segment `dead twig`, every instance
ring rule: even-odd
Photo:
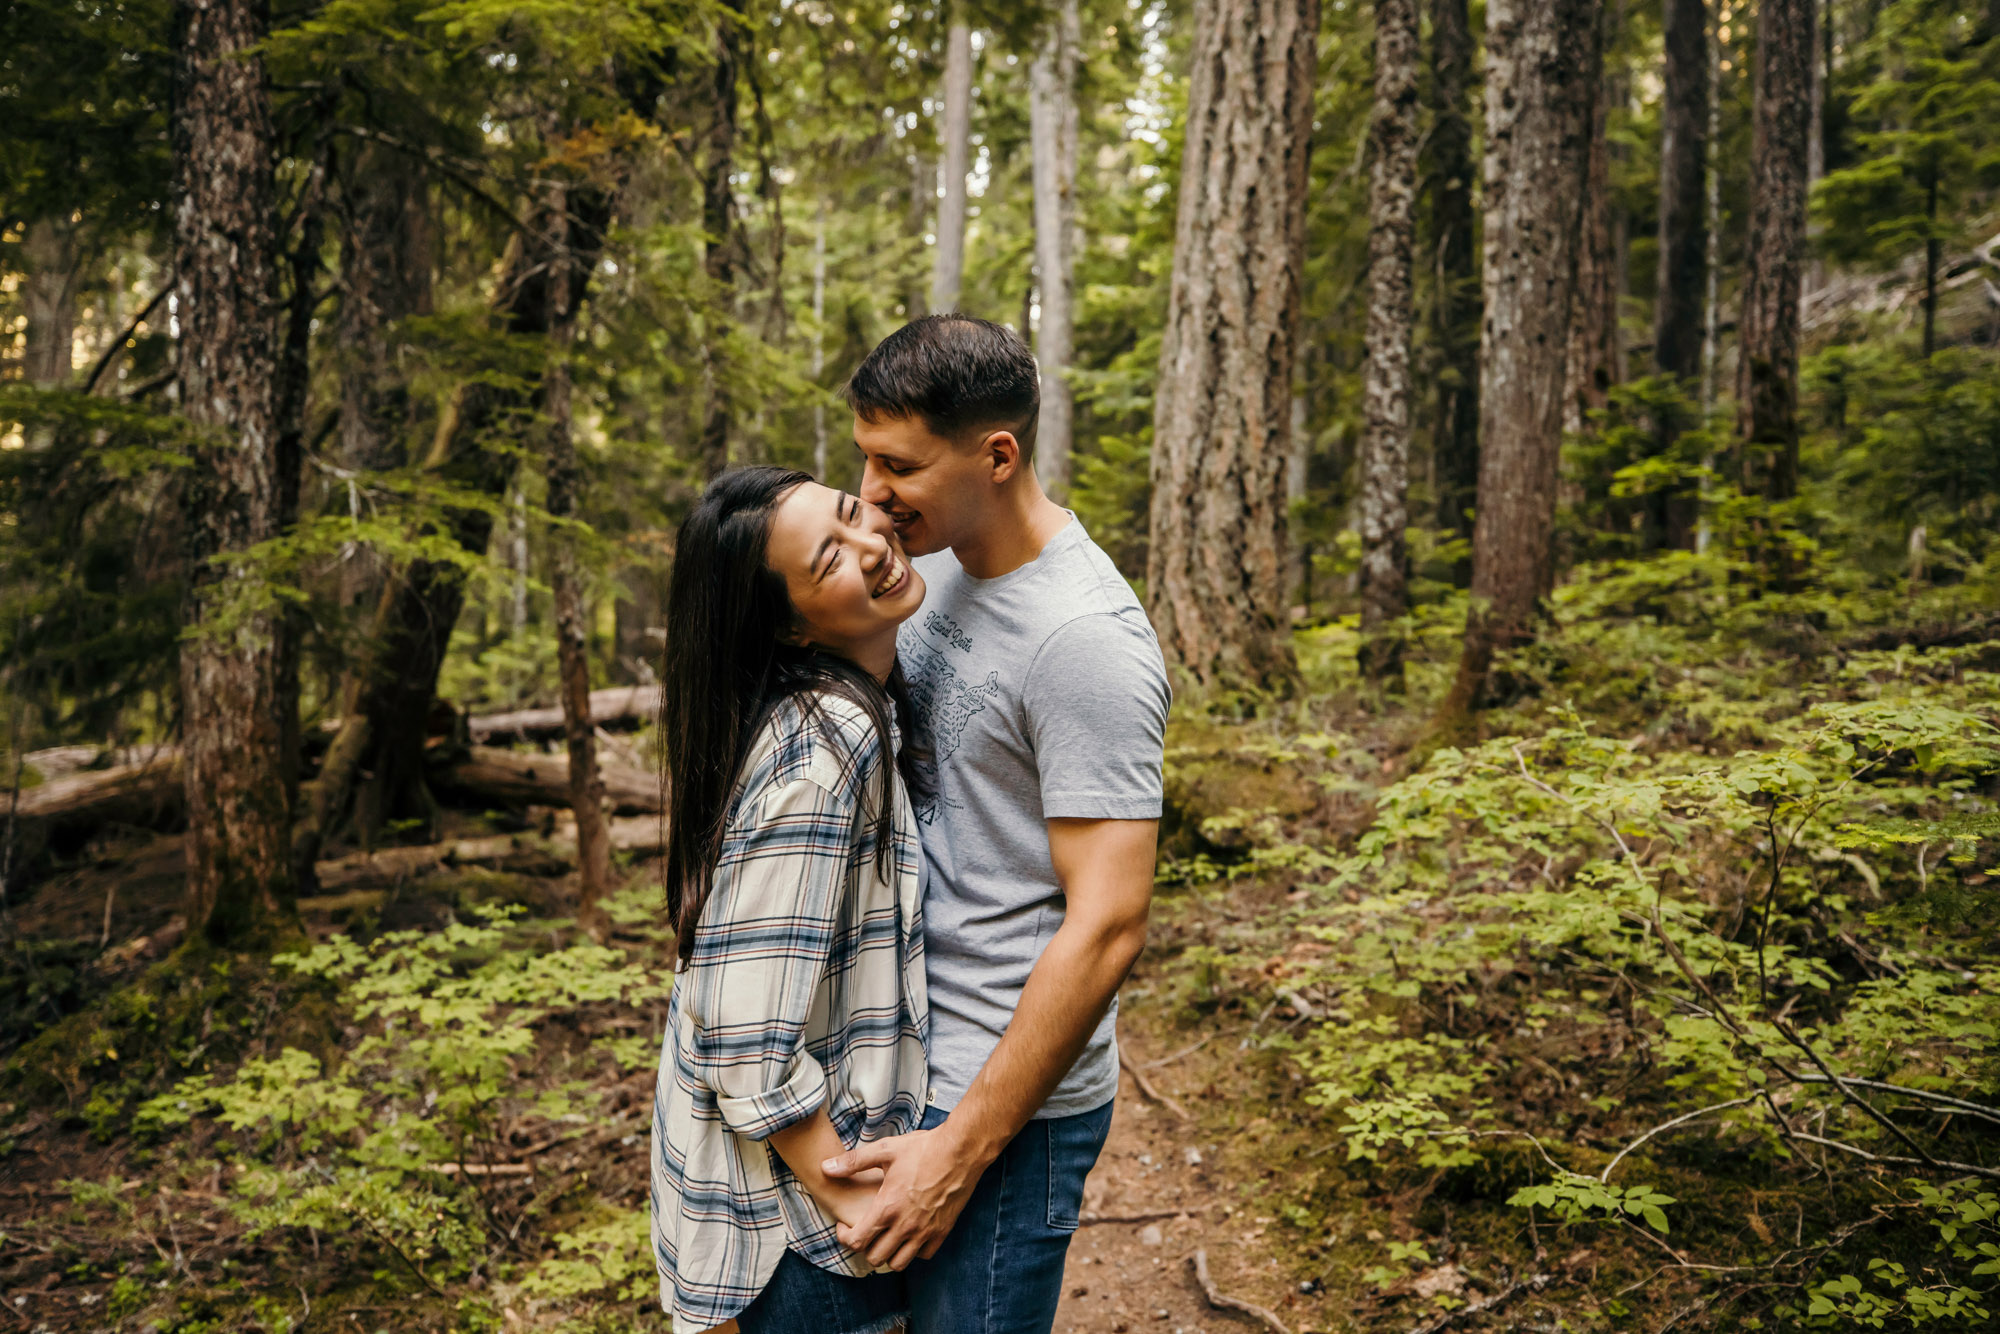
[[[1103,1214],[1087,1212],[1081,1215],[1080,1226],[1107,1224],[1135,1224],[1183,1218],[1191,1216],[1185,1207],[1146,1211],[1123,1214]]]
[[[1202,1049],[1212,1040],[1213,1033],[1197,1042],[1171,1055],[1146,1062],[1143,1068],[1149,1071],[1167,1066],[1187,1057]]]
[[[1141,1068],[1133,1062],[1121,1045],[1119,1058],[1121,1067],[1133,1078],[1135,1084],[1143,1096],[1165,1108],[1183,1121],[1193,1121],[1192,1116],[1177,1100],[1163,1093],[1154,1086]]]
[[[1608,1182],[1609,1175],[1621,1160],[1653,1137],[1669,1129],[1708,1114],[1745,1105],[1756,1100],[1755,1095],[1698,1109],[1652,1128],[1624,1147],[1613,1157],[1600,1174],[1600,1182]]]
[[[1846,1085],[1906,1096],[1950,1107],[2000,1126],[2000,1110],[1946,1095],[1877,1080],[1840,1076],[1838,1082]],[[1801,1083],[1811,1084],[1836,1082],[1824,1076],[1801,1074],[1794,1077]]]
[[[530,1163],[511,1163],[490,1164],[468,1163],[443,1163],[434,1169],[442,1175],[451,1176],[461,1175],[470,1177],[531,1176],[534,1169]]]
[[[1850,1144],[1801,1131],[1788,1131],[1789,1137],[1836,1149],[1870,1162],[1908,1166],[1928,1166],[1934,1169],[1963,1172],[1989,1179],[2000,1180],[2000,1170],[1955,1161],[1930,1158],[1916,1158],[1899,1155],[1879,1155]]]
[[[1524,1292],[1538,1292],[1554,1280],[1552,1274],[1538,1272],[1529,1278],[1515,1281],[1495,1295],[1478,1302],[1444,1313],[1425,1323],[1412,1328],[1408,1334],[1438,1334],[1459,1320],[1495,1310]]]
[[[1275,1334],[1290,1334],[1290,1330],[1277,1315],[1266,1308],[1247,1301],[1224,1294],[1217,1288],[1210,1275],[1205,1250],[1200,1248],[1187,1258],[1196,1280],[1209,1306],[1214,1309],[1240,1312],[1260,1321]]]

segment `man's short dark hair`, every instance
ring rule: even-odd
[[[1000,429],[1012,431],[1025,456],[1032,456],[1039,413],[1039,374],[1036,360],[1018,334],[1004,325],[954,312],[920,317],[888,336],[869,353],[844,386],[843,395],[858,417],[872,424],[883,420],[920,419],[932,433],[962,445],[976,432]]]

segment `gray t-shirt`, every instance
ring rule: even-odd
[[[1170,691],[1157,639],[1134,595],[1109,559],[1073,518],[1029,564],[993,580],[971,578],[948,550],[912,562],[927,582],[926,602],[899,634],[899,658],[935,755],[937,792],[917,809],[929,877],[924,902],[934,1104],[949,1110],[961,1099],[1010,1022],[1030,972],[1062,920],[1066,905],[1052,865],[1045,821],[1052,818],[1155,819],[1161,814],[1163,741]],[[1038,1115],[1067,1116],[1098,1108],[1116,1096],[1115,999],[1086,1048]]]

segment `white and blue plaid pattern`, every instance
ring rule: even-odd
[[[664,1305],[678,1331],[704,1331],[738,1314],[764,1288],[787,1246],[825,1270],[854,1275],[870,1272],[866,1260],[838,1245],[832,1220],[807,1194],[764,1139],[824,1108],[847,1144],[909,1131],[920,1121],[927,1096],[927,1021],[921,917],[921,853],[908,797],[896,782],[892,853],[886,874],[878,870],[874,836],[882,765],[891,754],[861,708],[839,696],[821,694],[821,720],[810,724],[796,701],[781,706],[765,726],[744,765],[726,824],[722,852],[689,959],[672,995],[656,1093],[652,1139],[652,1237]]]

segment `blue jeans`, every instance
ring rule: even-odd
[[[881,1334],[901,1328],[909,1306],[904,1275],[888,1271],[857,1278],[822,1270],[789,1249],[784,1252],[771,1280],[737,1319],[742,1334]]]
[[[1050,1334],[1061,1293],[1067,1249],[1080,1220],[1085,1178],[1101,1152],[1112,1121],[1113,1103],[1079,1115],[1030,1122],[986,1170],[949,1236],[932,1259],[916,1261],[908,1271],[912,1334]],[[924,1117],[924,1130],[943,1124],[946,1114],[932,1107]]]

